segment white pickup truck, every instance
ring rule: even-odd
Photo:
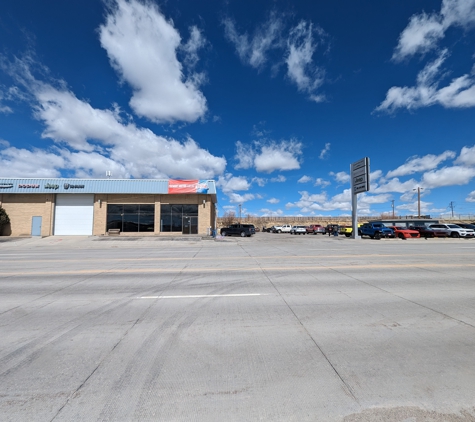
[[[274,226],[274,228],[273,232],[276,233],[290,233],[291,229],[292,229],[292,225],[282,225],[280,226]]]

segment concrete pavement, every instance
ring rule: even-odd
[[[296,236],[259,233],[251,238],[225,238],[214,241],[157,241],[152,238],[103,240],[93,237],[49,237],[0,242],[0,420],[11,421],[223,421],[474,421],[475,413],[475,240],[439,239],[409,239],[357,240],[319,236]]]

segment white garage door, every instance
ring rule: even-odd
[[[54,235],[92,235],[93,225],[93,209],[94,195],[90,194],[57,194],[56,199],[54,230]]]

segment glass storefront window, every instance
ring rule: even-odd
[[[108,204],[107,209],[107,230],[112,229],[119,229],[123,232],[154,232],[155,205],[145,204]]]
[[[186,205],[178,204],[179,205],[162,204],[160,217],[161,221],[161,225],[160,229],[164,232],[183,232],[183,217],[198,217],[198,204],[184,204]]]

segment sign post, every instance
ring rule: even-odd
[[[355,162],[350,165],[351,184],[352,202],[352,239],[359,239],[358,233],[357,212],[357,194],[364,192],[369,191],[370,187],[370,162],[368,156]]]

